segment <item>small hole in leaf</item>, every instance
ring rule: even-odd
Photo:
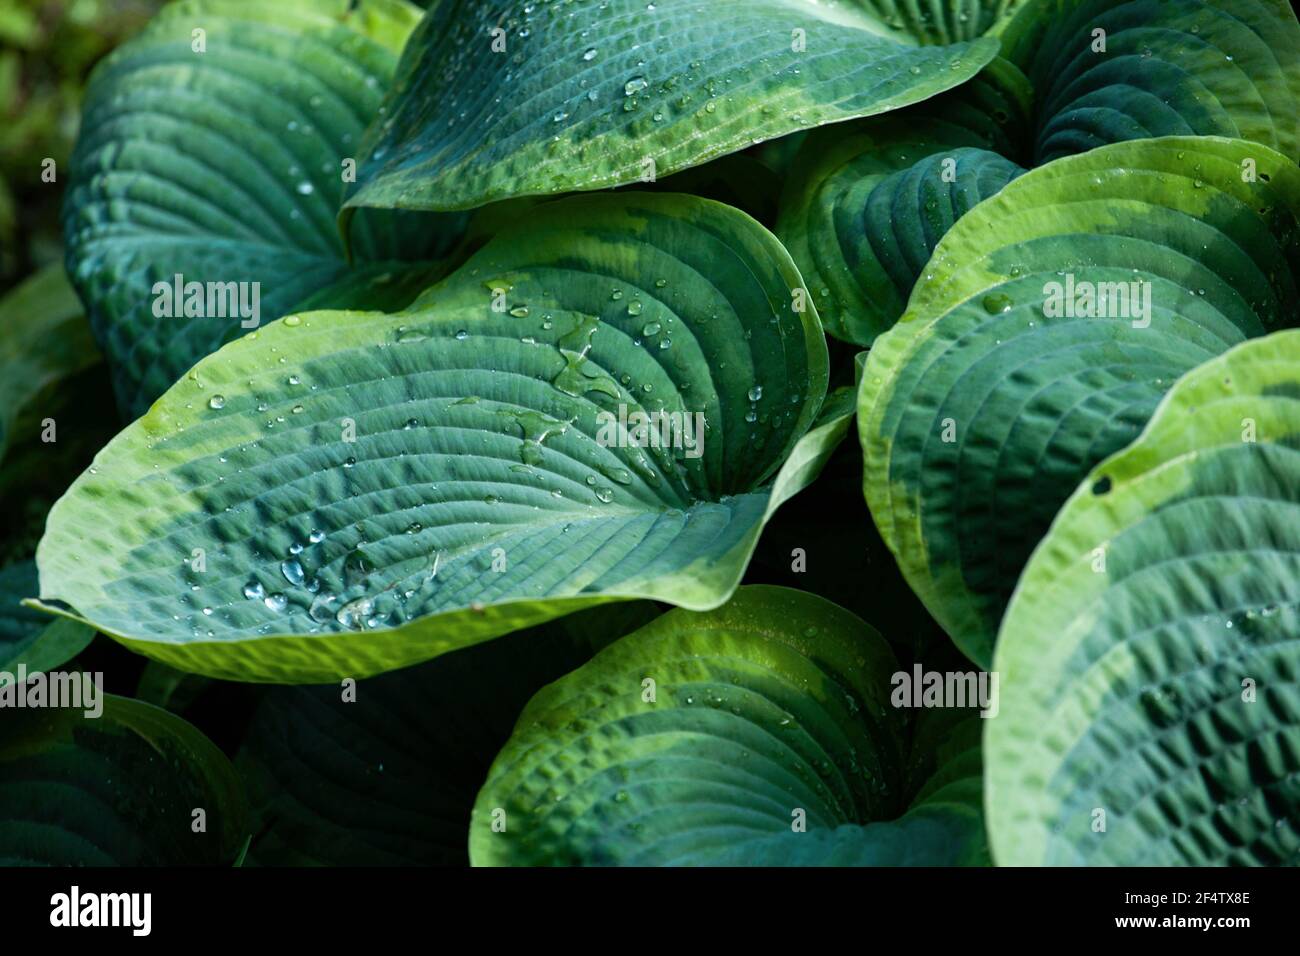
[[[1112,486],[1111,480],[1108,476],[1104,476],[1095,482],[1092,488],[1093,494],[1099,496],[1107,494],[1111,490]]]

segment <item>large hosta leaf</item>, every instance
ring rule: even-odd
[[[663,176],[756,143],[820,124],[875,114],[925,99],[970,78],[996,53],[998,42],[990,37],[941,47],[916,45],[901,19],[892,28],[866,5],[789,0],[611,0],[601,3],[523,3],[518,0],[445,0],[432,8],[410,39],[386,107],[367,137],[367,157],[347,205],[455,210],[513,196],[595,189]]]
[[[1288,0],[1028,0],[1002,28],[1003,54],[1023,69],[1035,86],[1038,135],[1036,145],[1038,163],[1121,140],[1170,135],[1216,135],[1255,140],[1282,152],[1293,160],[1300,158],[1300,26]]]
[[[79,708],[6,709],[0,730],[0,865],[107,866],[230,864],[247,835],[247,812],[239,780],[225,755],[192,726],[174,715],[140,702],[102,694],[102,715],[89,717]]]
[[[1285,331],[1238,346],[1184,376],[1171,390],[1137,443],[1099,464],[1069,500],[1027,568],[1004,620],[995,660],[1002,679],[1002,713],[986,728],[991,842],[998,862],[1006,864],[1233,865],[1300,863],[1300,689],[1295,654],[1300,614],[1300,331]]]
[[[795,312],[801,278],[777,240],[744,214],[708,200],[668,194],[624,193],[541,205],[400,314],[311,313],[288,318],[233,343],[201,363],[145,416],[115,439],[54,509],[38,554],[43,597],[65,602],[101,629],[174,666],[237,679],[306,682],[372,675],[602,601],[643,596],[703,610],[723,602],[736,586],[768,514],[811,479],[847,427],[851,404],[836,405],[815,425],[828,377],[825,340],[814,311]],[[608,422],[621,414],[667,413],[706,429],[698,446],[632,447]]]
[[[64,214],[69,268],[113,369],[120,404],[131,417],[141,412],[197,360],[247,330],[244,316],[215,306],[155,315],[156,282],[258,283],[260,320],[271,321],[323,287],[350,276],[334,217],[344,189],[345,161],[357,158],[362,133],[379,108],[404,42],[421,11],[398,0],[188,0],[167,6],[141,35],[117,50],[97,69],[89,86]],[[403,269],[395,260],[420,258],[440,251],[446,241],[437,222],[386,215],[363,217],[352,230],[352,248],[364,276],[379,278]],[[252,306],[252,286],[243,301]],[[377,297],[369,307],[386,307]]]
[[[675,610],[601,652],[582,668],[542,690],[527,706],[511,739],[498,757],[475,806],[470,835],[471,858],[476,865],[524,864],[867,865],[976,863],[984,856],[978,785],[962,784],[960,771],[939,782],[909,809],[905,786],[904,720],[889,704],[890,676],[898,667],[884,639],[855,616],[813,595],[781,588],[743,587],[726,606],[703,615]]]
[[[1023,171],[1012,158],[1021,157],[1028,128],[1029,92],[1023,75],[1007,62],[998,59],[970,82],[950,92],[895,113],[830,127],[811,134],[799,150],[784,192],[776,231],[801,269],[827,331],[841,339],[867,346],[902,314],[909,293],[939,239],[957,218]]]
[[[53,388],[99,361],[100,357],[78,301],[61,265],[46,267],[0,299],[0,462],[4,459],[20,420],[25,416],[43,420],[45,409],[37,407]]]
[[[236,765],[247,781],[257,823],[249,861],[261,865],[464,865],[468,862],[467,829],[474,800],[495,754],[503,747],[523,706],[539,688],[585,662],[595,650],[587,634],[606,644],[657,616],[652,602],[627,602],[594,609],[356,684],[348,699],[339,685],[271,688],[262,697]]]
[[[1021,569],[1058,507],[1097,461],[1131,442],[1177,376],[1244,339],[1294,322],[1300,252],[1300,172],[1292,162],[1260,145],[1208,137],[1172,137],[1118,144],[1048,164],[1018,179],[963,218],[941,241],[899,324],[876,340],[862,382],[859,424],[866,461],[864,487],[874,519],[917,594],[972,659],[987,665],[1000,616]],[[1137,296],[1125,311],[1115,294],[1103,315],[1056,315],[1049,292],[1075,282],[1069,297],[1092,284],[1137,282]]]

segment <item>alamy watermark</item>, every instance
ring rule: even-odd
[[[96,719],[103,714],[103,674],[99,672],[42,672],[29,675],[25,664],[20,663],[16,672],[0,671],[0,708],[25,709],[54,708],[83,710],[85,718]]]
[[[603,447],[632,448],[661,448],[683,450],[685,458],[698,458],[702,456],[706,422],[703,412],[659,411],[646,412],[640,409],[629,410],[625,404],[620,404],[617,413],[602,409],[597,415],[597,443]]]
[[[997,672],[989,671],[925,671],[919,663],[914,665],[912,672],[896,671],[891,678],[891,704],[896,708],[980,708],[980,718],[994,718],[999,711],[998,694],[999,679]]]
[[[257,328],[260,323],[260,281],[200,282],[187,280],[178,272],[170,282],[164,280],[156,282],[151,289],[154,299],[152,309],[154,316],[160,318],[239,318],[241,327],[247,329]]]
[[[148,936],[151,932],[152,894],[147,892],[113,893],[81,892],[79,885],[72,885],[68,893],[56,893],[51,898],[50,926],[58,928],[129,928],[136,937]]]
[[[1073,274],[1066,273],[1063,282],[1049,281],[1043,287],[1043,316],[1050,318],[1111,318],[1130,319],[1134,328],[1145,328],[1150,325],[1152,310],[1152,287],[1150,281],[1105,282],[1077,281]]]

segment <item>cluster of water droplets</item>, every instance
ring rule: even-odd
[[[394,584],[376,593],[365,593],[376,565],[362,542],[350,550],[344,558],[341,571],[342,590],[338,594],[322,585],[322,578],[310,575],[302,563],[306,546],[320,545],[328,539],[324,531],[312,530],[303,542],[292,543],[278,566],[279,580],[267,584],[264,576],[251,578],[242,587],[243,598],[261,604],[273,612],[281,613],[306,606],[308,615],[317,626],[311,629],[314,633],[323,626],[336,624],[350,630],[365,630],[401,622],[400,606],[416,592],[412,589],[398,593]],[[436,558],[426,580],[436,577]],[[275,628],[266,624],[261,630],[266,633]]]

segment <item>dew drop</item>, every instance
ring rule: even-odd
[[[338,610],[335,616],[336,623],[353,630],[362,630],[371,616],[374,605],[373,598],[362,597],[347,603]]]
[[[992,314],[1006,313],[1012,310],[1013,303],[1010,297],[1001,293],[994,293],[984,297],[981,302],[982,306],[987,313]]]
[[[305,583],[305,574],[300,562],[295,559],[290,559],[281,563],[281,572],[285,579],[294,587],[303,587]]]
[[[331,593],[321,593],[314,598],[308,612],[313,621],[324,624],[334,618],[334,612],[330,605],[335,601],[335,596]]]
[[[599,469],[604,476],[613,481],[623,485],[630,485],[633,479],[631,473],[626,469],[620,467],[602,466]]]

